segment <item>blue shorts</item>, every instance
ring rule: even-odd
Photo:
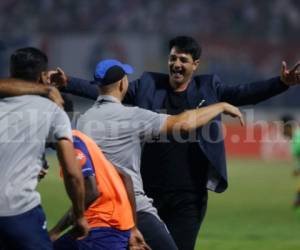
[[[55,250],[126,250],[128,246],[128,243],[130,235],[130,230],[124,230],[124,231],[106,227],[97,228],[91,229],[88,236],[82,240],[76,240],[68,233],[65,234],[53,243]]]
[[[13,216],[4,217],[0,217],[0,249],[10,250],[14,249],[31,250],[53,250],[52,244],[49,238],[46,226],[46,220],[45,215],[41,206],[37,206],[29,211],[19,215]]]

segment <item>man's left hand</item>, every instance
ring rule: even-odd
[[[292,69],[288,69],[287,66],[287,64],[284,60],[282,63],[281,73],[280,78],[282,82],[288,86],[293,86],[291,85],[299,84],[300,82],[300,72],[298,69],[300,65],[300,60],[297,64],[296,63]]]

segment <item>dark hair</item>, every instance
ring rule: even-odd
[[[23,79],[24,80],[37,81],[41,73],[42,72],[47,70],[48,64],[48,59],[46,55],[41,51],[38,49],[31,47],[25,47],[27,48],[22,48],[17,50],[11,55],[10,60],[10,71],[11,77]]]
[[[193,38],[188,36],[177,36],[169,41],[169,50],[172,51],[170,50],[174,47],[180,52],[191,54],[191,55],[194,61],[200,58],[202,51],[200,44]]]

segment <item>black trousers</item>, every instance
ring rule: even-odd
[[[143,235],[146,242],[152,249],[153,250],[178,250],[173,239],[172,238],[165,224],[155,216],[150,213],[144,212],[137,212],[137,219],[138,227],[141,232]]]
[[[202,222],[206,213],[208,196],[207,193],[207,189],[197,192],[182,191],[174,192],[170,192],[162,194],[154,193],[148,193],[149,196],[154,199],[154,205],[158,210],[159,215],[166,224],[179,250],[194,250],[195,245],[200,228]]]

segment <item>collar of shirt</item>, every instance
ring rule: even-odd
[[[105,102],[114,103],[121,103],[116,97],[109,95],[99,95],[97,99],[96,103],[101,103]]]

